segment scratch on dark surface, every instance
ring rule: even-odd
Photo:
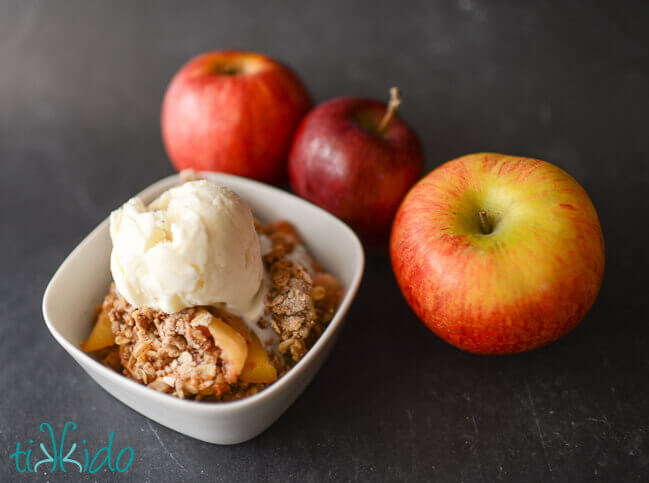
[[[411,408],[406,409],[406,413],[408,420],[409,432],[412,439],[414,442],[416,439],[416,432],[415,427],[413,423],[413,413]],[[412,446],[410,450],[410,457],[412,470],[416,471],[418,464],[418,452],[416,447]]]
[[[412,411],[411,409],[407,409],[406,412],[408,418],[409,424],[409,428],[411,436],[413,437],[416,435],[415,430],[413,424],[413,416]]]
[[[595,418],[593,417],[587,418],[587,421],[602,423],[607,425],[610,426],[610,423],[606,417],[606,416],[601,417],[603,418]]]
[[[527,391],[528,398],[532,412],[533,417],[535,421],[536,426],[543,453],[549,471],[552,472],[552,468],[547,455],[547,451],[545,443],[538,418],[533,400],[530,389],[528,384],[526,382],[525,386]]]
[[[151,423],[147,418],[147,424],[150,429],[160,444],[163,449],[169,456],[174,463],[184,471],[188,471],[167,448],[158,434],[154,427],[153,427]]]
[[[470,452],[473,453],[479,441],[479,429],[474,415],[472,412],[471,417],[472,421],[474,430],[474,437],[469,449]],[[476,456],[477,468],[480,475],[480,480],[485,482],[485,479],[482,467],[480,455],[478,453]]]
[[[566,447],[570,447],[570,443],[558,432],[554,432],[555,437],[561,440]]]
[[[474,428],[474,439],[470,447],[470,451],[473,452],[473,451],[477,445],[479,440],[479,430],[476,422],[475,415],[472,414],[472,420]]]

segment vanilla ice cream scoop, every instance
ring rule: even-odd
[[[206,180],[199,180],[186,183],[168,190],[147,207],[139,198],[133,198],[110,215],[110,232],[113,244],[111,256],[111,270],[118,292],[133,306],[146,306],[171,314],[191,306],[224,304],[234,312],[247,312],[262,284],[263,268],[259,243],[251,210],[237,194],[229,189]]]

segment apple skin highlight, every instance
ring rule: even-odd
[[[177,170],[219,171],[246,177],[273,184],[280,182],[286,175],[286,159],[294,131],[311,105],[310,96],[299,78],[285,66],[268,57],[255,53],[231,51],[217,51],[200,55],[192,59],[175,74],[164,96],[161,117],[162,138],[169,157]]]
[[[527,351],[553,342],[572,330],[584,317],[595,301],[603,278],[605,259],[603,235],[595,208],[585,191],[569,174],[552,164],[539,160],[488,153],[480,153],[464,156],[444,164],[423,178],[408,194],[398,210],[391,234],[390,251],[394,273],[406,300],[421,320],[435,333],[449,343],[461,349],[478,354],[509,354]],[[485,211],[492,227],[491,233],[483,233],[479,213]]]

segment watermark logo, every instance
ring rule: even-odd
[[[71,421],[65,423],[58,442],[52,427],[49,423],[42,423],[39,428],[41,432],[45,434],[45,441],[36,446],[31,438],[28,445],[22,446],[20,440],[16,445],[15,451],[8,456],[14,461],[16,470],[20,473],[35,473],[39,471],[46,471],[51,473],[57,471],[65,472],[74,471],[93,474],[104,468],[114,472],[126,472],[130,467],[134,458],[134,449],[128,445],[117,452],[113,447],[114,443],[114,432],[110,433],[107,443],[91,455],[85,439],[80,442],[82,446],[78,445],[68,433],[77,430],[77,424]],[[77,450],[83,455],[77,455]]]

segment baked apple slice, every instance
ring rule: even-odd
[[[87,353],[95,351],[115,345],[114,335],[111,328],[111,322],[106,310],[102,310],[97,317],[96,323],[91,332],[90,335],[86,341],[81,343],[82,350]]]
[[[254,332],[250,331],[244,322],[237,317],[232,316],[228,316],[224,319],[229,324],[246,339],[248,347],[248,355],[242,371],[240,375],[240,381],[248,383],[271,383],[277,380],[277,370],[270,362],[268,353],[259,338]]]
[[[199,326],[206,326],[212,336],[215,346],[221,349],[221,356],[225,364],[225,378],[228,383],[235,383],[239,378],[248,355],[247,341],[241,334],[226,323],[220,318],[213,315],[205,309],[200,309],[192,320],[192,325]]]

